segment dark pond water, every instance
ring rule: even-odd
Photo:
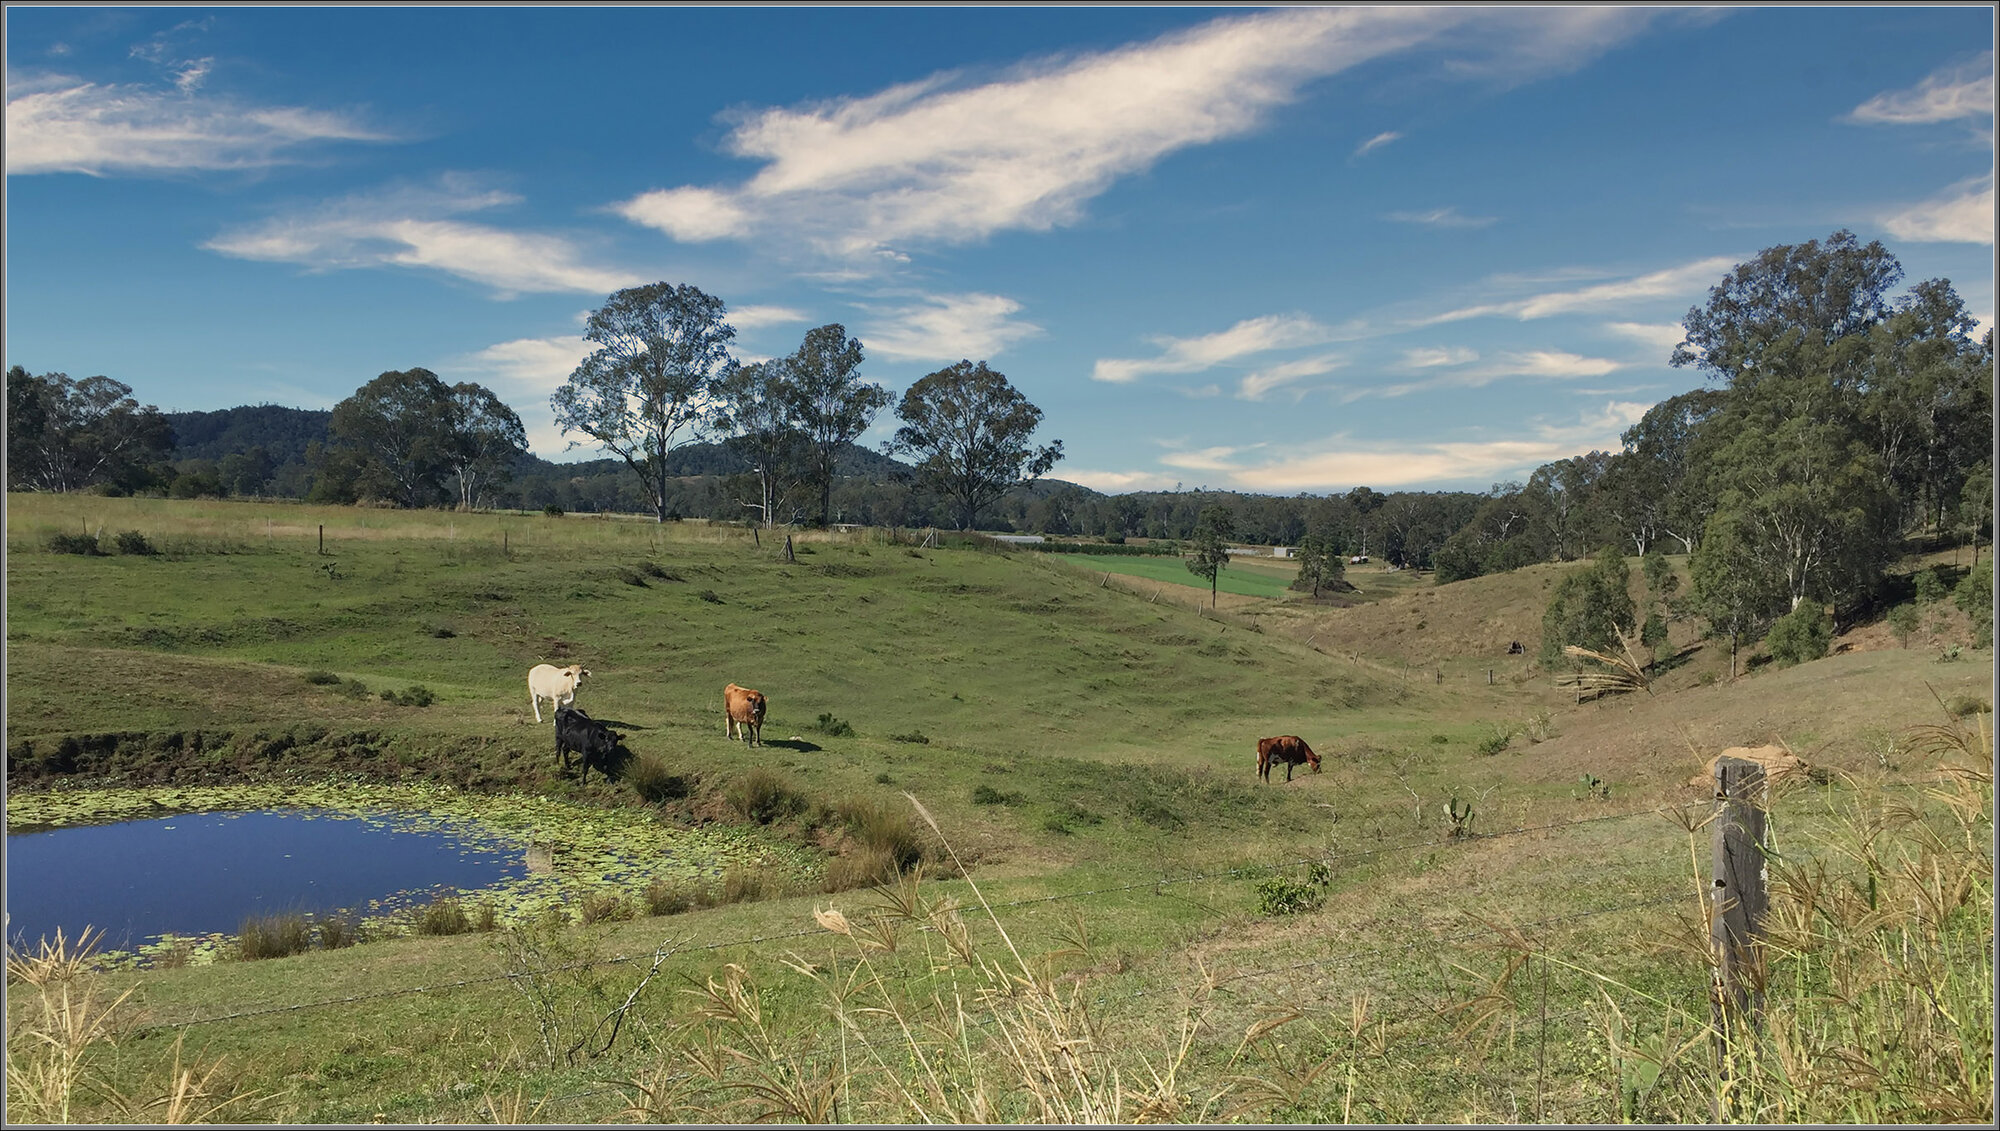
[[[6,837],[6,932],[11,944],[30,947],[59,928],[73,941],[86,925],[106,932],[100,950],[128,950],[164,934],[237,933],[247,917],[291,912],[328,913],[366,907],[372,901],[444,887],[473,890],[527,874],[523,849],[384,816],[366,818],[314,811],[280,810],[189,814],[116,824],[14,834]]]

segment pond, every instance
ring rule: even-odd
[[[30,948],[59,929],[73,942],[86,926],[104,930],[103,950],[128,951],[162,935],[195,936],[238,932],[246,918],[299,912],[321,915],[365,909],[372,914],[397,897],[445,887],[473,891],[525,877],[529,870],[526,846],[461,828],[389,814],[342,813],[326,810],[260,810],[183,813],[160,818],[9,834],[6,855],[6,934],[11,945]]]

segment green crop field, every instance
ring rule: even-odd
[[[1527,666],[1492,681],[1484,655],[1437,655],[1418,679],[1406,653],[1457,639],[1537,639],[1535,597],[1557,566],[1434,589],[1399,576],[1365,607],[1215,617],[1101,583],[1103,569],[1194,583],[1179,562],[915,547],[880,531],[794,535],[795,561],[744,528],[685,523],[15,494],[8,498],[7,742],[10,831],[148,812],[300,804],[425,807],[505,831],[531,820],[569,848],[530,892],[461,894],[472,930],[409,913],[359,923],[362,944],[252,959],[248,936],[203,939],[80,970],[26,951],[9,964],[9,1117],[48,1115],[59,1092],[73,1121],[486,1122],[1704,1122],[1714,1096],[1702,922],[1712,800],[1702,766],[1723,747],[1782,742],[1811,763],[1775,799],[1774,921],[1785,930],[1761,1035],[1742,1035],[1727,1114],[1751,1122],[1974,1121],[1991,1117],[1991,777],[1941,772],[1989,761],[1991,654],[1869,648],[1727,683],[1698,643],[1660,691],[1582,703]],[[588,667],[576,704],[620,727],[631,757],[609,776],[565,777],[526,697],[525,670],[539,661]],[[720,698],[731,681],[770,697],[761,750],[725,739]],[[1302,735],[1323,766],[1257,780],[1257,738]],[[1273,571],[1228,569],[1225,590],[1278,597]],[[53,552],[56,534],[98,534],[102,556]],[[1775,1073],[1772,1040],[1804,1061]],[[118,552],[125,531],[155,552]]]

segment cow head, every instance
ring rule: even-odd
[[[1315,752],[1308,751],[1308,761],[1311,768],[1312,772],[1316,774],[1321,772],[1321,757]]]

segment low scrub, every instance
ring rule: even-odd
[[[400,694],[392,689],[384,689],[380,694],[381,699],[392,704],[413,707],[426,707],[434,703],[434,694],[422,685],[412,685]]]
[[[809,806],[809,799],[797,791],[786,778],[771,769],[759,766],[753,768],[726,788],[724,792],[725,801],[744,819],[766,825],[803,813]]]
[[[128,530],[120,532],[115,536],[114,542],[120,554],[138,556],[153,556],[159,553],[142,532]]]
[[[51,536],[47,544],[50,551],[55,553],[92,556],[101,556],[103,552],[95,535],[89,534],[69,534],[59,533]]]
[[[675,772],[655,755],[647,753],[636,756],[625,768],[623,778],[644,801],[656,804],[689,796],[693,788],[692,780],[687,776]]]
[[[466,911],[462,902],[454,896],[444,896],[436,899],[414,911],[414,929],[416,934],[427,936],[444,936],[471,933],[475,928],[473,919]]]
[[[239,931],[238,952],[243,961],[284,957],[305,952],[312,947],[312,927],[304,915],[295,913],[255,917],[244,920]]]
[[[847,722],[834,716],[828,712],[822,712],[818,717],[815,727],[819,732],[835,737],[849,737],[854,736],[855,732],[852,726]]]
[[[1255,887],[1257,913],[1266,916],[1289,915],[1318,910],[1326,902],[1331,882],[1331,873],[1325,865],[1316,862],[1309,865],[1305,875],[1298,879],[1282,876],[1271,877],[1258,882]]]

